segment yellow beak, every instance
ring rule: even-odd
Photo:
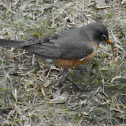
[[[112,41],[109,39],[108,39],[105,41],[109,44],[113,45]]]
[[[112,52],[114,52],[114,47],[115,49],[114,45],[116,44],[112,43],[113,42],[109,39],[108,39],[104,41],[108,42],[107,43],[111,45]]]

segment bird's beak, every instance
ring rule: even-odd
[[[115,55],[114,52],[115,44],[113,43],[112,42],[110,39],[105,40],[107,43],[111,45],[111,50],[113,54],[113,60],[115,64],[116,69],[117,67],[115,59]]]
[[[108,38],[109,39],[105,40],[107,43],[111,45],[112,52],[114,52],[115,44]]]
[[[112,41],[110,39],[106,39],[108,40],[105,40],[108,44],[113,45]]]

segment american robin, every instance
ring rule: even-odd
[[[55,60],[55,63],[62,67],[66,69],[67,68],[78,66],[78,65],[83,64],[89,61],[95,56],[100,43],[100,42],[105,41],[109,44],[113,45],[113,44],[110,40],[108,35],[108,31],[104,24],[103,23],[96,21],[98,22],[88,24],[81,27],[71,29],[62,31],[60,33],[41,39],[39,39],[33,42],[27,41],[22,41],[10,40],[0,39],[0,46],[5,47],[13,47],[23,49],[40,57],[46,59],[50,59]]]

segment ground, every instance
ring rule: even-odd
[[[78,27],[95,21],[98,17],[102,17],[102,21],[108,27],[110,39],[114,42],[116,46],[114,54],[115,56],[115,61],[110,46],[104,43],[101,44],[96,57],[89,63],[69,70],[68,77],[72,79],[72,81],[82,87],[86,85],[86,91],[79,91],[71,82],[66,79],[59,84],[56,83],[62,73],[62,69],[39,58],[33,55],[28,54],[26,51],[12,48],[0,48],[0,125],[5,126],[45,126],[126,126],[126,37],[126,18],[125,14],[126,10],[126,4],[125,0],[121,1],[117,0],[100,0],[102,1],[94,0],[18,0],[2,0],[0,3],[0,38],[23,40],[31,40],[44,37],[62,30],[71,28],[72,27]]]

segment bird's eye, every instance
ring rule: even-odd
[[[107,40],[107,39],[106,35],[102,35],[102,37],[101,35],[102,39]]]

